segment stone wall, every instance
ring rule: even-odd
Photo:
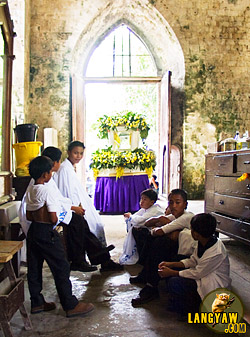
[[[243,133],[246,129],[250,131],[249,96],[249,39],[250,35],[249,0],[214,0],[210,1],[168,0],[147,1],[135,2],[131,0],[120,0],[125,8],[129,8],[131,13],[131,20],[137,16],[133,13],[134,7],[138,11],[140,3],[143,11],[158,10],[159,17],[163,17],[173,30],[181,46],[184,55],[185,69],[185,84],[183,88],[172,88],[172,143],[180,145],[183,150],[184,162],[183,169],[183,185],[189,192],[189,198],[202,198],[204,185],[204,159],[207,143],[223,138],[234,136],[236,129]],[[30,123],[35,122],[40,126],[38,138],[42,139],[42,131],[44,127],[55,127],[59,133],[59,144],[64,152],[71,137],[71,97],[70,78],[75,47],[82,34],[87,34],[101,14],[114,6],[116,1],[92,0],[73,0],[69,1],[53,0],[26,1],[30,6],[26,12],[29,17],[25,23],[30,23],[26,29],[30,37],[30,60],[29,81],[25,80],[25,120]],[[117,20],[122,19],[122,6],[120,12],[114,13],[110,12],[104,20],[100,20],[99,25],[105,25],[110,16],[117,15]]]
[[[185,58],[186,73],[185,80],[185,101],[183,110],[184,122],[184,165],[183,172],[184,186],[193,198],[199,198],[203,196],[204,183],[204,158],[207,143],[234,136],[237,129],[242,135],[245,130],[250,130],[249,95],[249,72],[250,58],[249,48],[250,34],[249,30],[250,24],[250,5],[248,1],[229,0],[221,1],[170,1],[160,0],[158,1],[151,1],[166,19],[174,31],[182,46]],[[176,123],[173,116],[173,125]]]

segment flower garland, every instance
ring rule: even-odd
[[[112,150],[112,147],[108,147],[107,149],[98,150],[92,154],[90,168],[93,169],[95,178],[98,176],[99,170],[106,169],[116,169],[116,177],[119,178],[124,175],[124,168],[131,169],[138,169],[141,171],[145,171],[150,177],[156,165],[156,157],[154,151],[149,151],[143,148],[136,148],[135,150],[117,151]]]
[[[120,126],[124,126],[127,130],[131,129],[136,131],[136,130],[140,131],[140,136],[142,139],[146,139],[148,135],[148,130],[149,132],[150,128],[146,121],[146,120],[142,115],[133,113],[133,112],[128,111],[124,111],[114,116],[109,116],[105,115],[102,117],[98,119],[99,126],[99,130],[98,137],[102,139],[108,138],[108,132],[112,130],[117,132],[117,127]]]

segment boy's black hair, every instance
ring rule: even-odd
[[[43,150],[42,155],[45,156],[49,157],[53,162],[59,162],[61,158],[62,153],[60,149],[52,146],[48,146],[50,147],[47,147]]]
[[[174,189],[169,193],[168,197],[168,201],[169,199],[172,195],[181,195],[181,196],[186,203],[187,201],[187,192],[185,190],[181,189]]]
[[[191,229],[196,232],[200,234],[201,236],[205,238],[209,238],[211,236],[215,233],[216,227],[217,222],[215,217],[209,213],[199,213],[201,214],[196,214],[191,220]]]
[[[154,201],[155,202],[158,200],[158,196],[156,192],[152,189],[147,189],[143,191],[140,194],[140,196],[144,195],[148,197],[149,199]]]
[[[81,148],[85,149],[85,146],[83,142],[79,141],[72,141],[68,146],[68,151],[73,151],[71,150],[75,147],[83,147]]]
[[[53,162],[49,157],[43,156],[39,156],[31,160],[31,161],[29,165],[29,172],[31,177],[35,180],[36,180],[42,176],[42,174],[47,172],[48,173],[50,172],[53,166]]]

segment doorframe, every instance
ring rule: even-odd
[[[142,83],[159,83],[159,90],[158,119],[158,129],[159,139],[158,137],[157,169],[158,175],[161,177],[159,181],[165,181],[164,185],[162,185],[162,193],[169,193],[170,162],[171,132],[171,72],[167,71],[164,76],[150,77],[145,78],[143,77],[130,78],[96,77],[88,78],[90,77],[79,77],[79,75],[72,75],[72,140],[79,140],[85,143],[86,139],[85,135],[86,133],[86,106],[85,85],[89,83]],[[165,134],[166,138],[164,141],[167,151],[167,158],[165,164],[161,158],[161,136],[163,128],[161,128],[163,122],[162,115],[163,102],[161,102],[162,96],[167,97],[167,103],[166,110],[168,114],[167,119],[167,133]],[[81,171],[80,178],[85,185],[86,176],[85,171],[86,166],[85,160],[82,160],[79,169]],[[163,95],[162,86],[163,81],[167,81],[167,91]],[[160,174],[164,166],[164,175]],[[167,188],[164,188],[165,184]]]
[[[164,195],[168,195],[170,191],[169,187],[170,185],[170,162],[171,140],[171,75],[172,75],[171,71],[167,71],[162,78],[161,83],[159,90],[160,91],[159,96],[160,100],[159,113],[159,137],[158,146],[159,166],[158,171],[160,186],[160,192]]]

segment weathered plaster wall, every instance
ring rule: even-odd
[[[249,68],[250,64],[249,47],[250,27],[249,12],[249,0],[199,0],[195,1],[185,0],[167,0],[145,1],[119,0],[120,12],[130,12],[130,22],[136,21],[136,12],[141,5],[142,11],[159,10],[159,20],[165,19],[179,41],[184,56],[185,68],[185,88],[174,86],[172,92],[172,142],[184,148],[184,186],[190,193],[190,197],[202,197],[204,173],[204,157],[207,143],[215,141],[223,133],[223,138],[234,135],[237,128],[241,133],[246,129],[250,130],[249,97]],[[77,63],[74,59],[77,55],[78,41],[84,41],[84,36],[90,36],[92,28],[100,25],[100,31],[105,32],[108,27],[107,23],[120,20],[119,13],[109,9],[117,7],[117,1],[93,0],[50,1],[46,0],[30,0],[30,82],[25,84],[25,89],[29,96],[24,113],[26,122],[35,122],[40,126],[39,135],[41,140],[43,127],[55,127],[59,132],[59,145],[64,150],[70,138],[70,120],[71,116],[70,95],[70,74]],[[145,38],[152,36],[154,32],[149,29],[148,33],[144,30]],[[107,13],[104,20],[100,19],[99,14]],[[159,43],[159,49],[164,50],[165,44]],[[149,28],[154,24],[148,18]],[[159,60],[160,65],[168,62]],[[93,42],[100,36],[93,36]],[[155,33],[155,42],[159,38]],[[159,53],[159,59],[163,55]]]
[[[70,74],[83,75],[86,59],[93,48],[94,44],[102,38],[106,32],[116,25],[118,21],[128,21],[134,29],[146,42],[154,55],[158,68],[159,75],[170,69],[173,73],[172,79],[174,87],[180,90],[184,82],[184,59],[182,51],[172,29],[156,9],[147,1],[135,2],[130,0],[102,1],[91,2],[87,1],[81,2],[77,1],[64,4],[54,1],[45,6],[41,5],[42,1],[31,2],[30,35],[30,77],[29,100],[27,105],[26,118],[30,122],[36,122],[40,127],[38,135],[42,137],[42,127],[55,127],[59,132],[59,143],[64,151],[70,137],[70,120],[71,116],[70,95]],[[178,105],[175,112],[181,116]],[[160,24],[163,28],[161,32],[159,28]]]
[[[250,6],[248,1],[230,0],[196,1],[173,1],[160,0],[151,1],[166,19],[174,31],[181,44],[184,53],[186,70],[185,85],[186,101],[184,105],[183,114],[185,122],[184,139],[184,166],[183,175],[185,188],[192,193],[191,197],[202,197],[204,185],[204,158],[207,143],[234,136],[236,130],[240,130],[241,134],[246,130],[250,131],[249,94],[249,76],[250,56],[249,49],[250,33],[249,29],[250,25]],[[178,123],[173,115],[173,124]]]

